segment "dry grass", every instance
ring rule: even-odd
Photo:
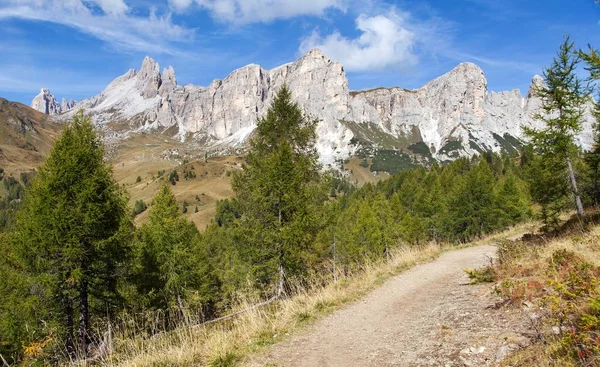
[[[234,171],[239,169],[240,158],[234,156],[214,157],[205,162],[203,158],[203,152],[191,148],[187,145],[156,135],[141,135],[132,138],[122,143],[116,153],[112,158],[114,175],[117,182],[123,185],[129,194],[131,207],[136,200],[143,200],[146,204],[150,204],[153,197],[160,187],[171,170],[176,169],[180,178],[176,185],[171,187],[177,201],[181,204],[185,201],[189,204],[188,211],[184,216],[196,224],[199,230],[204,230],[216,213],[216,204],[218,200],[233,197],[230,172]],[[136,224],[143,224],[147,219],[147,211],[135,217]],[[193,170],[196,174],[196,178],[184,179],[182,170]],[[176,150],[180,151],[180,156],[171,156],[166,159],[164,153],[168,150]],[[166,171],[162,177],[157,177],[159,169]],[[135,182],[138,176],[142,178],[140,182]],[[190,163],[182,164],[185,158]]]
[[[382,261],[366,265],[361,272],[329,283],[324,286],[316,286],[310,289],[299,289],[294,297],[277,301],[265,307],[252,309],[251,305],[258,301],[252,300],[240,303],[237,309],[241,310],[250,308],[250,310],[226,321],[194,327],[184,327],[152,337],[139,336],[122,340],[116,343],[116,352],[104,363],[113,366],[205,366],[231,366],[243,361],[248,354],[261,352],[268,346],[281,340],[321,318],[364,296],[391,277],[418,264],[434,259],[447,250],[452,250],[458,247],[431,245],[419,248],[399,248],[392,255],[389,261]],[[513,236],[521,235],[533,224],[525,224],[513,228],[501,234],[485,238],[459,247],[464,247],[497,242]]]
[[[516,353],[505,361],[505,366],[540,366],[547,367],[585,365],[596,366],[593,362],[578,360],[573,355],[574,347],[572,343],[580,332],[585,332],[585,328],[579,329],[580,318],[589,311],[588,304],[590,297],[597,293],[597,289],[584,290],[581,294],[571,293],[566,297],[564,292],[582,279],[583,273],[579,273],[577,261],[582,261],[596,267],[600,266],[600,230],[597,213],[592,213],[583,220],[572,219],[559,230],[553,233],[529,236],[523,241],[505,242],[500,249],[499,254],[500,263],[495,269],[498,290],[513,307],[522,307],[524,300],[535,305],[532,312],[541,315],[541,319],[535,319],[532,325],[536,333],[533,345]],[[574,260],[558,263],[552,261],[553,257],[563,253],[572,254]],[[552,328],[558,326],[571,330],[556,335]],[[558,266],[561,270],[557,272],[550,270],[551,266]]]
[[[347,163],[344,164],[343,168],[351,173],[348,178],[350,182],[354,183],[361,186],[367,183],[375,183],[386,179],[391,177],[389,173],[385,172],[379,172],[375,174],[371,171],[369,167],[364,167],[360,166],[360,162],[364,160],[356,156],[349,159]]]
[[[131,366],[162,366],[191,365],[230,366],[243,359],[246,354],[255,352],[284,338],[290,333],[299,329],[365,295],[390,277],[417,264],[437,257],[442,251],[439,246],[430,245],[416,249],[399,249],[394,253],[389,262],[376,263],[365,266],[363,271],[324,286],[306,290],[299,290],[295,296],[275,302],[265,307],[252,309],[233,318],[222,322],[194,327],[184,327],[150,338],[138,337],[116,342],[116,353],[104,362],[108,365]],[[240,302],[239,309],[251,308],[252,302]]]

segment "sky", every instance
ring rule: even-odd
[[[174,66],[179,85],[194,84],[207,86],[215,79],[222,79],[235,69],[254,62],[268,69],[293,61],[312,48],[318,47],[329,57],[343,64],[352,90],[396,86],[413,89],[449,71],[461,62],[474,62],[484,70],[490,91],[519,89],[525,94],[533,75],[538,74],[551,62],[566,34],[581,48],[591,47],[600,48],[600,5],[593,0],[415,0],[396,1],[374,0],[4,0],[0,1],[0,97],[29,104],[42,87],[47,87],[56,97],[80,100],[100,93],[108,83],[131,68],[138,69],[145,55],[151,56],[163,67]]]

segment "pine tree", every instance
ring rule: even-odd
[[[448,218],[450,231],[449,235],[452,240],[466,241],[474,237],[478,237],[497,229],[497,224],[498,214],[494,192],[494,177],[492,172],[485,160],[481,160],[478,165],[474,167],[464,176],[455,180],[455,187],[449,200]]]
[[[527,136],[531,139],[531,143],[540,153],[544,159],[548,159],[552,156],[559,157],[565,161],[568,177],[578,214],[582,216],[584,212],[571,159],[572,154],[576,148],[574,142],[574,137],[581,129],[581,120],[583,112],[582,106],[585,101],[585,89],[582,82],[576,74],[576,69],[581,60],[579,55],[574,48],[574,44],[567,35],[552,63],[543,73],[545,85],[537,90],[536,94],[542,101],[542,114],[537,114],[536,118],[544,122],[546,127],[537,130],[528,128],[524,130]],[[560,171],[556,170],[555,175],[562,175]]]
[[[154,198],[150,207],[148,222],[143,225],[138,232],[136,244],[136,263],[135,276],[137,288],[149,307],[156,309],[168,310],[171,306],[177,308],[185,318],[187,314],[183,303],[189,293],[199,289],[202,276],[200,272],[203,261],[198,259],[196,255],[199,238],[199,233],[194,224],[181,216],[178,204],[169,186],[165,182]]]
[[[600,103],[596,101],[593,113],[596,120],[596,129],[594,139],[594,145],[591,151],[587,152],[585,159],[590,169],[590,173],[593,193],[593,200],[596,205],[600,204]],[[588,52],[579,51],[579,54],[586,63],[586,69],[590,74],[589,79],[593,82],[596,89],[597,96],[600,100],[600,51],[589,47]]]
[[[68,354],[86,356],[92,318],[106,313],[119,297],[117,286],[130,256],[129,237],[132,227],[127,207],[125,194],[114,180],[111,169],[104,161],[104,150],[101,142],[93,129],[90,119],[79,112],[58,139],[27,193],[22,210],[18,214],[14,235],[12,239],[15,265],[31,281],[29,291],[23,298],[35,300],[24,303],[40,306],[45,321],[55,323],[60,328],[54,335],[65,342]]]
[[[232,186],[236,194],[236,205],[241,215],[239,223],[243,233],[240,238],[240,248],[247,260],[255,265],[254,269],[258,281],[266,286],[271,285],[277,280],[277,295],[284,291],[284,276],[296,276],[301,277],[305,274],[311,255],[311,247],[320,225],[317,208],[327,200],[327,187],[319,172],[318,157],[315,147],[316,134],[315,130],[317,121],[306,119],[298,105],[292,102],[290,90],[284,85],[276,96],[265,117],[258,120],[256,132],[250,144],[250,148],[243,171],[233,174]]]

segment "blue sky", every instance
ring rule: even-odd
[[[565,34],[569,33],[579,46],[584,47],[588,44],[600,49],[600,6],[592,0],[451,0],[401,1],[368,0],[86,0],[0,0],[0,96],[28,104],[41,87],[48,87],[56,97],[80,99],[97,94],[112,80],[132,68],[138,69],[145,55],[150,55],[164,67],[171,65],[175,68],[178,83],[208,85],[214,79],[221,79],[234,69],[250,63],[256,63],[269,68],[294,60],[311,47],[320,47],[326,55],[341,62],[348,74],[350,87],[355,90],[383,86],[417,88],[464,61],[476,62],[486,73],[489,89],[497,91],[518,88],[525,94],[532,76],[549,64]]]

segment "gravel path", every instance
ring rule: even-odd
[[[463,269],[484,266],[496,252],[496,246],[484,245],[445,253],[434,262],[420,265],[393,278],[363,299],[322,319],[305,330],[274,346],[265,354],[251,357],[247,366],[480,366],[495,366],[510,351],[527,345],[529,341],[525,336],[530,323],[526,312],[493,307],[499,300],[491,295],[491,284],[470,285]]]

